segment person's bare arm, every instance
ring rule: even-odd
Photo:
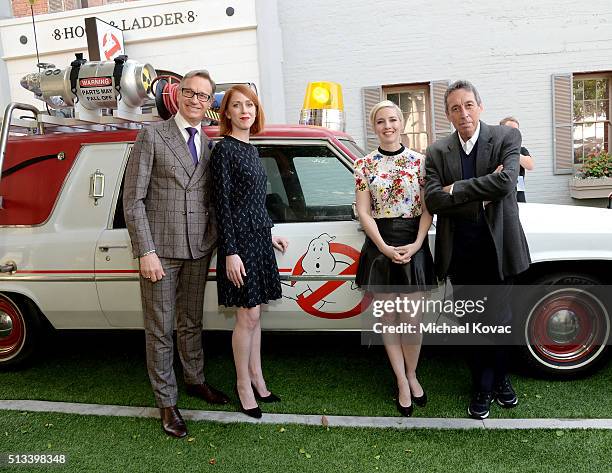
[[[521,166],[525,169],[531,171],[535,169],[535,162],[531,155],[525,155],[521,154],[520,157],[520,166]]]

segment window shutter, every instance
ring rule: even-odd
[[[451,134],[453,130],[451,124],[446,115],[444,99],[444,95],[449,85],[449,80],[443,80],[439,81],[433,81],[430,83],[430,87],[432,126],[432,143]]]
[[[573,128],[573,85],[572,74],[553,74],[552,79],[553,103],[553,145],[554,167],[554,174],[571,174],[573,171],[573,140],[572,136]]]
[[[369,152],[377,148],[378,144],[378,140],[372,127],[369,118],[369,113],[373,106],[382,101],[382,86],[373,86],[371,87],[366,87],[362,88],[363,117],[364,125],[364,133],[366,148],[366,152]]]

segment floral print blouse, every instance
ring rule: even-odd
[[[387,218],[402,217],[407,218],[420,216],[422,212],[422,206],[420,192],[424,185],[425,169],[425,156],[402,146],[396,153],[390,153],[379,148],[362,158],[357,159],[354,164],[356,191],[370,190],[372,218]]]

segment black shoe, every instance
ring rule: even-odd
[[[518,398],[513,388],[508,376],[505,376],[503,380],[495,386],[494,392],[495,400],[501,407],[506,408],[510,408],[515,407],[518,403]]]
[[[233,387],[235,388],[235,392],[238,398],[240,409],[241,412],[251,417],[256,418],[258,419],[262,417],[262,412],[258,405],[256,408],[245,409],[242,404],[238,391],[237,384]]]
[[[259,394],[256,388],[253,384],[251,384],[256,400],[266,403],[268,403],[281,402],[281,401],[280,397],[272,393],[265,397],[260,395]]]
[[[493,396],[491,392],[485,391],[477,391],[473,396],[468,407],[468,414],[471,418],[480,420],[485,419],[489,416],[490,407],[492,400]]]
[[[428,399],[425,391],[424,390],[422,395],[418,397],[414,396],[412,396],[412,402],[418,406],[421,407],[425,407]]]
[[[400,404],[399,397],[399,391],[396,396],[396,407],[398,411],[402,416],[407,417],[411,417],[413,412],[413,406],[412,402],[409,406],[404,406]]]

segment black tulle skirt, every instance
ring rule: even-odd
[[[379,251],[375,244],[367,236],[361,252],[356,278],[356,284],[360,287],[378,293],[407,293],[431,290],[437,286],[433,261],[427,237],[418,252],[413,255],[410,262],[405,264],[398,264],[393,262]],[[400,246],[415,242],[418,232],[420,217],[413,218],[385,218],[375,219],[380,235],[387,244],[393,246]]]

